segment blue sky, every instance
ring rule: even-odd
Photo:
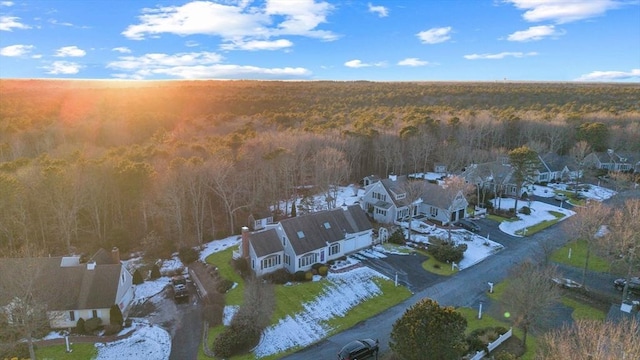
[[[383,0],[361,1],[309,0],[221,0],[199,1],[177,0],[0,0],[0,78],[132,79],[143,80],[175,79],[371,80],[376,81],[574,81],[640,82],[640,0]]]

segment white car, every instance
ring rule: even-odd
[[[556,193],[554,199],[560,201],[566,201],[568,199],[567,195],[560,193]]]

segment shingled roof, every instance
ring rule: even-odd
[[[347,206],[346,210],[341,208],[308,214],[302,216],[286,219],[281,221],[281,225],[294,251],[298,256],[324,247],[329,243],[336,242],[345,239],[345,235],[349,233],[351,234],[371,229],[371,225],[362,209],[358,205]]]
[[[50,310],[75,310],[108,308],[115,303],[122,264],[95,265],[94,270],[89,270],[86,263],[73,266],[62,266],[64,257],[50,257],[48,258],[6,258],[0,260],[0,273],[4,275],[0,277],[0,306],[8,304],[25,289],[22,283],[16,282],[16,278],[20,281],[31,281],[35,290],[34,293],[42,293],[42,297]]]
[[[283,251],[284,249],[282,244],[275,229],[270,229],[263,231],[257,232],[250,234],[249,240],[257,256],[261,257],[278,252]]]

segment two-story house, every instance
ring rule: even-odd
[[[290,218],[284,219],[274,224],[269,224],[260,230],[252,232],[247,228],[243,228],[241,245],[239,251],[234,252],[234,258],[243,257],[247,260],[251,269],[259,276],[281,269],[285,269],[291,273],[310,270],[313,264],[327,262],[366,248],[373,244],[373,231],[370,221],[360,207],[356,205],[352,205]]]
[[[433,184],[423,180],[410,180],[405,176],[390,175],[388,179],[383,179],[372,183],[366,187],[361,203],[362,208],[366,211],[377,221],[383,223],[391,223],[407,219],[411,208],[414,210],[410,217],[425,218],[443,224],[454,222],[466,216],[466,208],[469,204],[461,191],[452,191],[438,184]],[[412,205],[407,197],[407,181],[422,181],[421,193]]]

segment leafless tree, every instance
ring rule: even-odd
[[[579,141],[571,148],[570,153],[576,163],[578,167],[578,177],[577,181],[579,182],[583,174],[585,164],[584,163],[585,158],[591,151],[590,145],[585,141]],[[578,189],[576,186],[576,193]]]
[[[408,235],[407,240],[411,242],[412,221],[416,207],[420,202],[425,190],[425,180],[419,179],[415,179],[407,178],[402,187],[405,193],[405,197],[403,200],[403,204],[408,207]]]
[[[640,266],[640,199],[628,199],[621,208],[615,210],[609,228],[609,232],[605,239],[607,243],[608,252],[614,258],[615,262],[619,263],[625,267],[627,283],[633,274]],[[626,285],[623,292],[623,300],[626,300],[628,296],[628,284]]]
[[[510,275],[508,284],[503,294],[502,299],[506,311],[510,313],[513,318],[514,324],[523,331],[523,345],[526,347],[527,336],[529,332],[543,329],[548,325],[547,322],[553,317],[552,312],[552,306],[560,299],[559,289],[551,279],[557,276],[555,268],[551,267],[541,267],[529,262],[525,262],[514,269]]]
[[[229,233],[233,234],[235,230],[235,225],[234,216],[237,211],[247,206],[248,202],[246,199],[248,195],[246,187],[246,183],[243,179],[243,175],[234,167],[233,163],[227,160],[219,158],[212,158],[207,163],[208,170],[209,188],[220,198],[227,213],[229,228]]]
[[[632,320],[624,320],[619,322],[588,320],[578,320],[572,324],[546,334],[538,341],[538,350],[535,359],[554,360],[581,360],[585,359],[606,360],[640,359],[640,341],[637,340],[640,333],[640,322]]]
[[[573,207],[576,214],[567,221],[566,225],[567,233],[579,239],[586,241],[587,245],[587,249],[585,258],[585,262],[582,274],[582,283],[586,288],[586,274],[588,267],[591,253],[596,246],[598,241],[602,240],[602,227],[609,221],[611,214],[611,209],[600,202],[591,201],[588,205],[581,207]]]

